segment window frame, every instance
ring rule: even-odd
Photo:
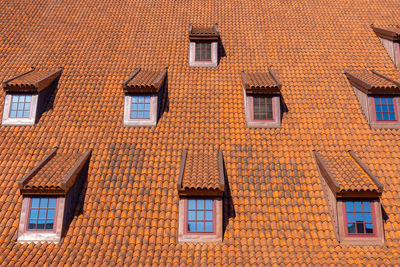
[[[252,121],[257,122],[274,122],[276,121],[275,112],[276,114],[275,108],[276,104],[274,100],[274,96],[272,95],[263,94],[261,95],[251,95],[250,109]],[[268,120],[270,119],[261,120],[263,119],[255,119],[254,116],[255,116],[254,111],[254,98],[256,97],[260,97],[271,98],[272,106],[272,119]],[[267,112],[266,114],[268,114]]]
[[[36,122],[38,102],[39,95],[38,94],[22,93],[6,93],[5,97],[2,120],[2,125],[11,125],[9,126],[16,125],[34,125]],[[31,102],[30,106],[29,117],[10,117],[11,113],[12,101],[13,97],[15,96],[18,95],[31,96]]]
[[[376,237],[377,235],[377,228],[376,219],[375,206],[373,201],[366,199],[343,199],[345,200],[341,201],[343,206],[343,213],[344,225],[343,225],[345,232],[346,237],[355,237],[359,238],[368,237]],[[348,233],[348,227],[347,214],[346,203],[348,202],[353,202],[351,203],[358,202],[368,202],[370,203],[373,231],[373,233]]]
[[[152,118],[152,112],[154,112],[152,105],[152,103],[151,94],[145,94],[141,95],[130,95],[129,98],[130,98],[129,101],[129,120],[136,121],[150,121]],[[149,118],[133,118],[131,117],[132,109],[132,98],[135,97],[139,97],[141,96],[146,97],[150,97],[150,101],[149,106],[150,104],[149,114]]]
[[[57,219],[58,214],[59,210],[59,197],[55,196],[31,196],[33,197],[29,197],[28,204],[28,208],[25,225],[25,232],[34,233],[56,233]],[[33,198],[39,198],[37,199],[45,198],[49,199],[51,198],[56,198],[55,213],[53,221],[53,227],[50,231],[50,229],[29,229],[30,211],[31,213],[32,205],[31,207]]]
[[[398,123],[399,121],[399,115],[397,106],[398,106],[397,100],[396,97],[392,96],[378,95],[371,95],[372,103],[372,107],[373,119],[375,123]],[[377,119],[376,104],[376,98],[385,98],[392,98],[393,102],[394,112],[395,116],[395,120],[379,120]]]
[[[212,42],[210,41],[196,41],[195,44],[195,62],[212,62]],[[210,59],[208,60],[197,59],[198,53],[197,45],[198,46],[199,45],[201,46],[201,44],[209,44],[210,54]],[[203,47],[200,47],[200,56],[199,56],[201,59],[202,52],[201,54],[202,48]]]
[[[259,95],[257,94],[248,94],[243,86],[244,104],[244,113],[247,127],[256,128],[274,128],[281,127],[281,118],[282,114],[281,103],[281,94],[259,94],[264,96],[272,96],[273,112],[273,120],[254,120],[253,103],[253,97]]]
[[[159,112],[160,98],[163,94],[163,90],[159,90],[161,91],[157,94],[125,94],[124,101],[124,108],[123,125],[126,126],[154,126],[157,124],[158,114]],[[131,118],[132,96],[150,96],[150,118],[148,119],[144,118],[140,118],[136,119],[135,118]]]
[[[201,197],[195,198],[197,197],[192,197],[190,198],[185,198],[184,200],[185,204],[184,219],[184,232],[185,234],[194,235],[215,235],[216,233],[216,214],[217,216],[216,207],[216,199],[212,198],[207,198]],[[188,231],[188,221],[189,223],[188,214],[189,213],[188,204],[189,200],[211,200],[213,201],[212,206],[213,204],[213,221],[212,219],[213,225],[213,231],[211,232],[198,232],[200,231],[192,232]],[[197,207],[196,210],[197,212]]]
[[[210,41],[204,40],[191,40],[189,44],[189,66],[192,67],[217,67],[218,65],[218,41],[214,40]],[[210,43],[211,43],[211,60],[209,61],[204,61],[196,60],[196,43],[205,43],[203,42]]]

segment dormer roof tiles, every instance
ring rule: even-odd
[[[362,91],[367,94],[400,94],[400,83],[386,76],[375,71],[369,71],[366,70],[362,71],[344,71],[351,85]]]
[[[246,72],[242,71],[242,74],[241,72],[244,87],[247,93],[260,94],[279,94],[281,89],[282,85],[276,76],[274,72],[270,69],[266,72]]]
[[[123,88],[126,93],[158,93],[162,86],[164,82],[167,73],[167,69],[160,71],[151,71],[143,70],[140,66],[123,84]]]
[[[189,151],[185,150],[182,156],[181,169],[178,181],[178,191],[182,194],[190,195],[199,193],[209,195],[214,194],[221,195],[224,190],[223,161],[221,151]]]
[[[21,192],[26,193],[67,193],[69,189],[74,183],[77,175],[89,158],[91,151],[89,150],[84,153],[77,154],[75,153],[65,153],[57,152],[57,148],[55,148],[47,155],[23,178],[19,182]]]
[[[378,36],[382,38],[394,41],[400,41],[400,27],[399,25],[381,26],[376,26],[372,25],[371,27]]]
[[[53,71],[39,71],[35,69],[32,69],[28,71],[18,75],[3,82],[3,89],[7,92],[34,92],[38,93],[49,86],[51,84],[61,75],[62,69],[60,69]]]
[[[198,41],[205,40],[212,40],[216,41],[219,37],[219,33],[217,24],[214,25],[210,27],[200,26],[194,26],[190,25],[189,28],[189,39],[192,40],[200,40]]]

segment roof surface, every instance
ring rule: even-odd
[[[378,190],[377,186],[369,176],[361,167],[351,156],[348,152],[342,152],[326,153],[320,152],[321,157],[339,186],[340,191],[368,191]]]
[[[124,83],[124,90],[128,92],[134,92],[138,93],[149,92],[158,92],[162,85],[164,81],[166,74],[166,70],[158,71],[148,71],[138,68]]]
[[[39,92],[52,83],[59,77],[62,71],[61,69],[54,71],[41,71],[34,69],[27,71],[17,75],[14,77],[7,80],[3,82],[3,86],[4,90],[9,91],[19,91],[34,90]]]
[[[44,70],[65,67],[59,83],[38,123],[33,126],[0,126],[0,262],[5,265],[18,265],[25,262],[39,265],[50,264],[135,265],[227,265],[231,266],[304,264],[309,265],[398,265],[400,260],[400,139],[398,129],[371,129],[344,73],[345,69],[360,70],[371,68],[398,81],[400,75],[370,25],[395,24],[400,16],[399,0],[371,1],[352,0],[286,1],[237,0],[233,1],[88,0],[82,1],[26,0],[2,1],[0,16],[0,80],[4,81],[34,66]],[[65,235],[59,244],[24,244],[16,242],[22,199],[17,182],[56,145],[62,153],[74,153],[92,148],[87,185],[82,192],[78,207]],[[385,246],[343,246],[336,240],[321,182],[312,152],[313,149],[331,151],[353,150],[385,186],[381,201],[388,218],[385,222]],[[223,151],[229,193],[224,198],[224,238],[222,243],[177,243],[178,211],[179,198],[176,186],[183,149],[206,151],[219,148]],[[168,66],[168,88],[169,108],[162,115],[156,127],[123,127],[124,94],[120,84],[132,73],[135,65],[154,71]],[[262,72],[271,64],[282,84],[281,94],[289,110],[283,115],[281,128],[246,128],[245,123],[241,71]],[[217,68],[189,68],[188,63],[188,25],[212,25],[217,21],[224,53]],[[5,92],[0,93],[0,112],[2,116]]]
[[[242,72],[242,76],[244,85],[246,90],[251,92],[253,93],[258,91],[262,92],[269,91],[275,91],[279,92],[280,89],[282,85],[280,83],[271,71],[269,70],[268,72],[250,73],[246,72]]]

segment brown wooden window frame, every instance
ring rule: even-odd
[[[184,233],[187,234],[211,235],[215,235],[216,231],[216,200],[212,198],[188,198],[184,200],[185,202],[185,224]],[[207,210],[204,205],[204,210],[198,209],[197,210],[197,206],[195,210],[191,209],[189,209],[189,202],[190,200],[194,200],[196,201],[196,205],[198,200],[211,200],[213,209],[212,212],[212,223],[213,231],[189,231],[188,229],[188,225],[189,221],[197,222],[202,221],[200,222],[204,222],[204,228],[205,226],[205,222],[209,222],[211,220],[189,220],[189,211],[195,211],[197,216],[197,211],[201,210],[202,211],[207,211]]]
[[[25,232],[35,232],[40,233],[51,232],[56,233],[57,217],[59,210],[59,198],[55,196],[32,196],[34,197],[29,197],[28,208],[29,206],[27,217],[26,215]],[[32,204],[32,200],[35,199],[48,199],[52,198],[56,199],[56,202],[54,210],[54,218],[52,219],[53,223],[53,225],[52,229],[31,229],[29,228],[29,224],[31,219],[30,214],[31,216]],[[48,209],[48,204],[46,210],[47,211]],[[36,220],[39,221],[38,217]],[[37,209],[40,210],[40,209],[41,208]]]
[[[375,212],[375,206],[373,202],[373,201],[366,199],[344,199],[342,202],[343,206],[343,210],[344,226],[346,236],[351,237],[376,237],[377,235],[376,217]],[[373,233],[360,233],[349,233],[348,224],[353,222],[348,222],[348,214],[350,213],[354,214],[355,217],[357,213],[363,215],[363,220],[362,222],[358,221],[354,221],[356,232],[357,230],[357,224],[363,224],[363,228],[366,230],[365,224],[372,224],[372,227]],[[369,203],[370,207],[370,211],[369,212],[365,212],[364,209],[360,212],[355,210],[355,202],[368,203]],[[347,211],[346,203],[353,203],[353,205],[354,211],[352,212]],[[365,219],[365,213],[371,213],[371,222],[366,222]],[[365,204],[361,204],[362,206]]]

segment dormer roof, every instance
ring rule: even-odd
[[[224,190],[224,181],[223,160],[222,151],[190,151],[184,150],[182,156],[181,167],[177,185],[179,194],[182,195],[222,195]]]
[[[135,70],[135,71],[128,79],[124,81],[123,85],[123,89],[125,93],[158,93],[162,86],[165,80],[167,73],[167,68],[161,71],[150,71],[144,70],[140,67]]]
[[[208,27],[200,26],[196,26],[190,25],[189,28],[189,39],[195,41],[203,41],[201,40],[208,41],[217,41],[219,37],[219,33],[217,24],[212,25],[214,26]]]
[[[47,155],[23,178],[19,182],[19,187],[22,193],[37,193],[66,194],[79,177],[78,175],[89,158],[92,150],[88,150],[83,153],[62,153],[57,151],[57,148],[55,148]]]
[[[242,71],[242,78],[244,87],[247,93],[254,94],[280,94],[280,92],[282,85],[278,79],[273,71],[269,67],[268,72],[246,72]]]
[[[58,78],[59,78],[62,72],[62,68],[54,71],[39,71],[33,68],[28,71],[11,78],[3,82],[3,89],[7,92],[26,92],[39,93],[50,85]]]
[[[399,25],[381,26],[377,26],[371,25],[372,28],[377,35],[379,37],[393,41],[400,41],[400,27]]]
[[[380,194],[383,190],[383,186],[375,176],[371,172],[366,165],[362,163],[360,159],[351,151],[343,152],[329,152],[319,151],[321,152],[314,151],[316,160],[322,175],[333,192],[338,196],[340,196],[349,192],[366,192]]]
[[[345,75],[346,75],[351,85],[363,92],[367,94],[400,94],[400,83],[377,72],[373,70],[371,71],[363,70],[365,71],[345,71]]]

